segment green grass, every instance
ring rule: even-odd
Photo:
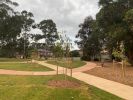
[[[64,76],[63,75],[55,76],[9,76],[4,75],[0,76],[0,100],[122,100],[120,98],[108,93],[91,86],[85,85],[85,84],[81,82],[82,86],[78,88],[69,89],[65,88],[55,88],[47,86],[47,82],[51,80],[64,80]],[[78,80],[68,77],[67,79],[72,81],[79,82]],[[73,99],[72,98],[73,96]]]
[[[93,99],[94,100],[123,100],[121,98],[114,96],[114,95],[102,90],[97,88],[93,86],[89,86],[89,91],[91,92],[91,96]],[[113,87],[112,86],[112,88],[113,88]]]
[[[57,63],[56,61],[47,61],[47,63],[55,65],[57,65],[62,66],[60,67],[71,68],[77,68],[82,66],[86,64],[85,62],[81,61],[71,61],[73,62],[69,64],[65,61],[58,61],[58,64]]]
[[[21,62],[30,61],[32,59],[23,59],[11,58],[0,58],[0,62]]]
[[[0,69],[14,70],[21,71],[52,71],[52,69],[46,67],[38,64],[36,63],[8,63],[4,62],[6,63],[0,63]]]

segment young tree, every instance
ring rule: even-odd
[[[64,48],[64,55],[66,58],[66,64],[68,65],[68,69],[69,67],[71,72],[70,71],[71,78],[72,76],[72,68],[71,64],[72,60],[70,56],[70,51],[72,47],[72,42],[70,38],[65,35],[64,40],[64,46],[63,44]],[[65,77],[67,77],[67,69],[66,67],[65,74],[66,74]]]
[[[113,59],[120,62],[121,61],[121,64],[122,64],[122,75],[124,77],[125,76],[125,66],[127,65],[125,63],[126,63],[126,57],[124,53],[125,53],[125,48],[124,48],[124,45],[122,41],[120,46],[120,49],[118,50],[117,49],[113,50],[113,54],[112,54],[113,55],[115,59]],[[114,67],[114,64],[113,64],[113,67]],[[114,63],[114,62],[113,62]]]
[[[58,44],[57,42],[53,48],[53,52],[55,59],[55,60],[57,64],[57,76],[58,74],[58,63],[63,57],[63,52],[64,54],[63,48],[60,42],[58,42]]]
[[[74,50],[70,52],[70,56],[73,57],[80,57],[80,55],[78,51],[79,50]]]

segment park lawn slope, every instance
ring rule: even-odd
[[[69,64],[68,65],[67,61],[62,61],[64,60],[60,61],[56,62],[58,61],[47,61],[47,63],[51,64],[56,65],[67,68],[76,68],[84,66],[86,63],[87,62],[79,61],[73,61]]]
[[[40,65],[36,63],[0,63],[0,69],[12,70],[21,71],[53,71],[53,70],[42,65]]]
[[[9,100],[10,97],[10,100],[123,100],[118,97],[111,94],[103,91],[99,89],[92,86],[89,86],[75,79],[68,77],[67,76],[67,80],[79,83],[81,84],[81,86],[77,88],[57,88],[48,86],[47,83],[52,80],[65,80],[64,75],[54,76],[13,76],[4,75],[0,76],[0,96],[1,100]]]

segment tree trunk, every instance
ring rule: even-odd
[[[124,64],[124,60],[122,60],[122,76],[125,77],[125,69],[124,66],[125,68]]]
[[[131,51],[128,51],[127,56],[131,64],[133,64],[133,50],[129,50]]]

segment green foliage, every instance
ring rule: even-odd
[[[113,49],[115,49],[119,50],[120,48],[121,42],[124,42],[125,53],[127,57],[131,60],[133,60],[133,55],[132,50],[133,52],[133,45],[132,47],[133,41],[132,27],[133,10],[132,12],[133,6],[133,1],[131,0],[99,0],[99,4],[101,7],[101,8],[96,17],[96,20],[98,24],[99,30],[101,30],[101,32],[104,42],[104,44],[107,48],[111,55],[113,51]]]
[[[86,58],[83,60],[92,60],[90,59],[94,58],[100,54],[101,47],[101,43],[102,41],[100,40],[100,36],[101,37],[99,33],[100,33],[97,26],[97,22],[96,21],[91,18],[93,17],[88,16],[90,17],[88,17],[83,21],[85,22],[80,25],[80,29],[77,35],[76,34],[76,38],[80,38],[80,41],[76,41],[76,42],[80,48],[82,51],[83,49],[83,58]]]
[[[130,25],[131,25],[132,28],[133,20],[133,9],[130,10],[126,12],[124,20]]]
[[[117,61],[121,61],[123,58],[123,53],[122,55],[121,51],[115,50],[114,49],[112,54],[114,58],[115,57],[116,62]]]
[[[70,56],[73,57],[80,57],[80,55],[78,51],[79,50],[74,50],[70,52]]]
[[[18,4],[14,2],[12,2],[9,0],[2,0],[0,4],[1,5],[0,8],[0,52],[1,50],[0,56],[3,56],[14,57],[16,49],[17,39],[17,38],[20,34],[21,31],[20,16],[16,13],[15,12],[10,6],[12,5],[16,6]],[[9,49],[10,51],[10,52],[8,51]]]
[[[29,42],[29,35],[26,35],[27,32],[30,31],[32,23],[35,21],[32,19],[33,15],[32,13],[26,11],[22,11],[22,13],[14,11],[12,8],[13,6],[17,6],[19,5],[15,2],[13,2],[9,0],[2,0],[0,4],[1,4],[0,9],[0,49],[1,53],[0,51],[0,56],[5,57],[15,57],[17,52],[18,53],[21,55],[25,55],[26,58],[28,56]],[[10,49],[10,53],[9,51]]]
[[[64,53],[64,51],[62,45],[60,43],[56,43],[56,44],[53,48],[53,53],[56,58],[61,57],[63,57]]]
[[[108,6],[110,2],[111,4],[113,2],[113,0],[99,0],[99,6]]]
[[[27,33],[31,30],[31,28],[34,22],[33,18],[33,14],[30,12],[28,12],[25,10],[21,12],[21,20],[22,24],[21,22],[22,26],[22,29],[21,27],[22,33],[23,46],[24,44],[23,48],[24,46],[23,50],[23,54],[24,58],[27,58],[28,54],[27,55],[28,51],[27,53],[28,49],[29,44],[28,46],[29,38],[30,34]]]
[[[44,20],[40,22],[38,26],[40,30],[41,29],[43,33],[43,35],[39,38],[42,39],[44,38],[45,40],[46,45],[51,46],[53,46],[54,45],[56,40],[59,38],[58,35],[56,25],[53,21],[54,20],[48,19],[50,20]]]
[[[79,46],[83,51],[83,59],[89,59],[93,58],[93,56],[99,55],[99,51],[102,49],[106,48],[109,52],[111,56],[114,51],[114,49],[120,51],[121,42],[123,42],[125,51],[124,52],[125,56],[127,56],[130,61],[133,61],[133,39],[133,0],[99,0],[100,11],[98,12],[96,16],[96,20],[94,20],[90,17],[86,18],[83,24],[80,25],[80,29],[77,36],[82,41],[79,41],[77,42]],[[119,59],[122,57],[118,56],[118,51],[117,53],[115,52],[114,56],[116,55]]]
[[[33,17],[34,17],[32,13],[25,10],[21,11],[23,12],[18,12],[14,11],[13,6],[17,6],[19,5],[15,2],[10,1],[12,0],[4,0],[0,1],[0,56],[3,57],[14,57],[17,55],[15,54],[21,55],[25,58],[29,57],[31,55],[31,51],[35,48],[29,41],[33,36],[36,43],[39,39],[45,38],[44,39],[46,40],[45,47],[46,49],[46,47],[50,49],[54,46],[55,42],[58,38],[57,30],[56,25],[52,20],[45,20],[41,21],[37,26],[35,23]],[[37,28],[41,29],[44,34],[43,35],[37,34],[38,35],[33,35],[29,34],[32,28]],[[45,46],[39,45],[40,48],[42,48]],[[9,51],[10,49],[10,53]]]

